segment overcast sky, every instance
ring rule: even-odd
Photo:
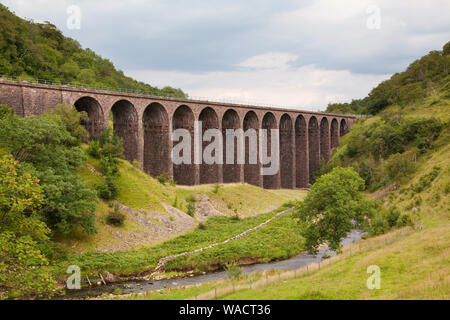
[[[329,0],[317,1],[281,0],[80,0],[0,0],[19,16],[38,21],[51,21],[67,35],[78,40],[83,47],[90,48],[111,61],[128,75],[159,87],[168,85],[181,88],[191,96],[233,100],[312,109],[324,109],[329,102],[345,102],[366,96],[374,86],[394,73],[403,71],[411,62],[432,50],[440,50],[450,38],[450,0],[425,1],[421,0],[376,1],[352,0],[345,1]],[[77,5],[81,11],[80,29],[69,29],[67,7]]]

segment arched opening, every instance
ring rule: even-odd
[[[244,176],[244,181],[247,183],[258,186],[261,186],[261,181],[260,164],[258,156],[258,150],[259,121],[257,116],[254,111],[248,111],[244,118],[243,125],[244,132],[247,132],[248,134],[245,139],[245,153]],[[253,153],[256,149],[256,164],[250,164],[250,149],[250,143],[254,143],[253,147],[252,145]],[[253,129],[257,138],[253,138],[254,142],[250,137],[250,133],[249,129]]]
[[[194,140],[194,115],[192,111],[189,107],[183,105],[178,107],[173,115],[172,128],[174,131],[178,129],[185,129],[189,131],[191,138],[190,164],[186,163],[177,164],[173,163],[173,168],[174,180],[178,183],[182,185],[195,185],[195,165],[193,164]],[[184,150],[179,154],[182,158]],[[175,145],[181,142],[181,138],[179,142],[174,142]]]
[[[164,107],[158,103],[151,103],[145,110],[143,116],[144,140],[144,171],[155,177],[164,174],[169,175],[170,169],[170,151],[169,122],[168,115]]]
[[[332,149],[336,148],[339,144],[339,127],[338,122],[334,117],[331,123],[331,131],[330,129],[331,135],[331,147]]]
[[[113,131],[115,135],[123,139],[124,155],[126,159],[130,162],[138,158],[139,134],[139,130],[138,115],[132,103],[126,100],[119,100],[112,106],[111,110],[113,122]]]
[[[275,116],[271,112],[267,112],[264,116],[262,122],[262,129],[267,129],[267,155],[272,159],[271,148],[272,143],[278,143],[278,141],[272,141],[271,136],[271,129],[277,129],[277,125]],[[279,189],[279,169],[276,174],[272,175],[263,175],[263,187],[267,189]],[[271,163],[267,165],[263,165],[263,167],[270,167]]]
[[[321,160],[325,161],[326,162],[329,160],[330,156],[330,138],[329,133],[330,131],[328,119],[325,117],[323,117],[320,123],[320,154]]]
[[[81,124],[85,127],[91,137],[98,137],[101,132],[104,128],[104,116],[103,111],[98,101],[91,97],[86,96],[79,99],[75,102],[74,106],[78,112],[86,112],[88,116],[89,120],[85,121],[82,120]]]
[[[299,115],[296,120],[295,124],[295,128],[296,162],[296,187],[301,188],[307,188],[309,183],[308,166],[307,141],[307,129],[306,122],[303,116]]]
[[[285,114],[281,117],[279,126],[280,132],[280,179],[282,188],[294,188],[293,163],[293,133],[292,120],[288,114]]]
[[[200,184],[214,183],[219,181],[219,167],[217,163],[212,164],[208,164],[203,160],[200,166]],[[203,109],[199,116],[199,119],[202,123],[202,127],[203,133],[210,129],[218,129],[219,125],[218,118],[216,113],[211,107],[207,107]],[[205,141],[204,142],[202,138],[202,150],[205,150],[206,146],[214,141]]]
[[[309,121],[308,125],[308,129],[309,163],[309,178],[310,182],[315,171],[319,170],[320,164],[320,145],[319,128],[318,123],[316,117],[312,116]]]
[[[340,136],[342,136],[349,132],[348,127],[348,126],[345,119],[342,119],[340,123]]]
[[[237,164],[237,159],[238,141],[233,134],[227,134],[226,129],[240,129],[240,122],[239,117],[236,111],[232,109],[228,109],[225,113],[222,119],[223,146],[223,155],[224,159],[223,170],[223,182],[225,183],[240,182],[240,171],[241,165]],[[234,150],[233,155],[228,155],[226,149],[227,141],[232,141],[234,138]],[[227,157],[231,157],[233,159],[232,164],[227,164]]]

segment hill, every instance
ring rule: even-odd
[[[0,3],[0,75],[17,78],[46,80],[95,87],[105,87],[113,89],[124,89],[149,93],[153,95],[186,98],[186,94],[180,89],[166,87],[159,89],[133,79],[124,75],[123,71],[116,69],[111,61],[103,58],[90,49],[83,49],[77,41],[65,36],[51,22],[36,23],[21,18],[15,15]]]
[[[450,42],[447,42],[441,51],[432,51],[428,54],[410,64],[408,68],[403,72],[394,74],[390,79],[382,82],[370,92],[368,96],[363,99],[358,99],[354,100],[350,103],[332,103],[328,105],[326,112],[352,114],[376,114],[387,107],[394,104],[402,106],[411,105],[414,103],[420,103],[426,98],[435,96],[438,91],[450,89],[450,77],[449,73],[450,63]]]

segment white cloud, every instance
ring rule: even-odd
[[[272,52],[270,53],[254,56],[238,64],[238,66],[246,68],[264,69],[281,68],[288,67],[288,63],[297,60],[298,56],[294,54],[290,53],[282,52]]]
[[[127,74],[137,79],[162,86],[170,82],[173,86],[182,88],[192,97],[207,99],[229,101],[285,107],[311,109],[324,109],[329,102],[342,102],[349,101],[354,98],[362,98],[379,82],[389,77],[388,75],[363,74],[356,74],[346,70],[330,70],[320,69],[313,65],[309,65],[296,68],[287,68],[284,63],[269,69],[259,69],[198,73],[194,73],[170,71],[142,70],[128,71]]]

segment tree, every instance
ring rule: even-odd
[[[0,146],[13,155],[15,159],[21,161],[40,181],[44,196],[44,202],[40,208],[40,212],[48,226],[53,230],[68,234],[75,228],[79,226],[89,234],[95,233],[94,220],[94,213],[98,199],[95,191],[89,189],[75,171],[84,161],[86,157],[79,144],[79,137],[73,137],[66,127],[73,129],[77,127],[69,119],[73,120],[73,116],[64,116],[49,114],[44,114],[39,116],[32,116],[21,118],[15,115],[9,115],[0,120]]]
[[[46,268],[49,262],[41,251],[42,246],[49,242],[48,235],[50,231],[40,219],[38,212],[43,202],[42,192],[37,179],[28,172],[24,172],[22,167],[9,154],[0,158],[0,287],[6,288],[9,292],[10,297],[28,294],[50,294],[54,288],[55,282]]]
[[[366,199],[362,192],[365,184],[364,180],[351,168],[336,167],[331,172],[320,177],[311,188],[303,202],[299,203],[294,214],[299,217],[303,228],[302,234],[306,240],[306,248],[311,253],[317,253],[319,246],[323,243],[328,242],[329,246],[332,250],[339,250],[341,241],[351,229],[358,225],[362,225],[366,223],[366,218],[372,216],[375,205],[373,201]]]

